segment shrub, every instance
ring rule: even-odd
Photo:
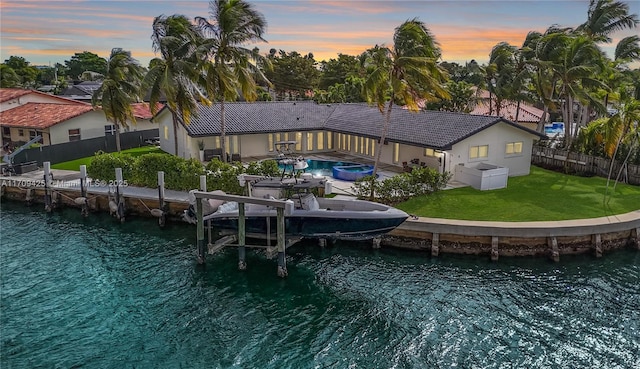
[[[87,174],[90,178],[104,180],[115,180],[115,168],[122,168],[123,179],[131,179],[136,159],[126,154],[123,155],[109,154],[102,151],[97,151],[87,168]]]
[[[245,172],[244,167],[239,163],[228,164],[216,159],[209,162],[206,167],[207,183],[207,190],[221,190],[227,193],[240,195],[244,193],[244,188],[240,186],[237,176]]]
[[[353,187],[358,198],[369,199],[371,191],[371,185],[375,186],[375,196],[374,201],[381,202],[387,204],[393,204],[405,201],[414,196],[419,196],[432,193],[440,190],[444,188],[451,177],[450,173],[441,174],[431,168],[415,168],[409,173],[402,173],[386,179],[382,181],[372,181],[373,177],[369,176],[355,181]]]
[[[173,155],[157,154],[148,154],[139,157],[136,163],[135,172],[132,182],[137,185],[154,188],[157,187],[157,172],[162,171],[165,173],[165,188],[175,190],[187,190],[199,187],[199,176],[204,174],[204,169],[201,163],[195,159],[184,159]]]
[[[274,160],[261,160],[263,161],[249,163],[246,169],[246,173],[251,175],[272,176],[276,176],[280,175],[281,170],[278,166],[277,162]]]

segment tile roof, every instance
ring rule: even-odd
[[[73,104],[35,103],[28,103],[23,105],[0,113],[0,125],[10,127],[18,127],[44,129],[78,116],[93,110],[92,106],[87,104]]]
[[[147,103],[134,103],[133,105],[132,103],[133,113],[136,118],[143,119],[150,119],[154,116],[153,115],[150,110],[150,105]],[[159,104],[156,104],[158,111],[161,109],[163,104],[157,103]]]
[[[58,101],[62,104],[86,104],[86,103],[66,98],[59,96],[46,93],[35,90],[24,89],[10,88],[0,88],[0,102],[3,102],[18,98],[26,95],[33,94],[44,96],[53,100]]]
[[[293,131],[299,131],[323,129],[325,122],[335,108],[335,105],[322,105],[309,102],[255,102],[251,103],[237,102],[225,102],[225,118],[226,134],[244,134]],[[192,118],[187,130],[190,136],[220,135],[220,104],[216,103],[208,107],[200,105],[197,116]]]
[[[518,122],[523,123],[538,123],[543,115],[543,111],[528,104],[521,102],[519,109]],[[515,121],[516,112],[518,111],[518,106],[516,102],[510,101],[503,101],[501,105],[500,114],[507,119]],[[485,115],[489,115],[489,110],[488,101],[483,101],[478,103],[475,109],[470,114]],[[495,115],[496,110],[494,105],[491,113]]]
[[[3,102],[11,100],[31,93],[31,90],[20,89],[8,88],[3,88],[1,89],[0,90],[0,102]]]
[[[313,102],[265,102],[243,103],[225,103],[226,135],[313,130],[321,129],[376,138],[382,130],[384,117],[377,108],[362,104],[317,104]],[[392,110],[391,124],[387,138],[391,141],[441,149],[448,149],[454,144],[480,131],[500,122],[507,124],[542,138],[539,133],[499,117],[446,112],[428,111],[412,112],[399,108]],[[197,136],[220,135],[220,107],[218,103],[208,107],[200,106],[197,118],[193,118],[191,122],[186,128],[189,136]]]

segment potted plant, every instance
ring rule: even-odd
[[[199,151],[199,158],[201,162],[204,162],[204,146],[205,148],[204,141],[202,140],[198,140],[197,143]]]

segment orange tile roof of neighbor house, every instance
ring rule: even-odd
[[[93,110],[92,106],[87,104],[69,104],[71,105],[48,103],[29,103],[0,113],[0,125],[10,127],[16,127],[42,129],[48,128],[54,125],[78,116]]]
[[[28,94],[32,92],[29,90],[21,89],[3,88],[1,89],[0,90],[0,102],[3,102],[11,100]]]
[[[521,102],[519,108],[518,123],[538,123],[543,115],[543,111],[530,105]],[[518,109],[517,103],[512,101],[503,101],[500,110],[500,116],[504,117],[504,118],[515,122],[516,116]],[[491,114],[489,114],[489,110],[488,101],[484,101],[477,104],[476,108],[469,114],[479,115],[496,115],[495,101],[493,104]]]
[[[86,103],[80,101],[69,99],[46,93],[35,90],[24,89],[14,88],[0,88],[0,102],[3,102],[18,98],[26,95],[33,94],[45,96],[52,99],[56,101],[60,101],[60,104],[81,104],[85,105]]]
[[[153,115],[150,110],[150,105],[147,103],[134,103],[136,104],[132,104],[133,112],[135,117],[141,119],[150,119],[154,116]],[[163,105],[159,103],[156,104],[157,107],[157,111],[160,111]]]

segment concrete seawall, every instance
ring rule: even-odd
[[[388,235],[382,243],[388,245],[430,251],[435,257],[439,252],[465,254],[489,254],[494,261],[500,256],[548,256],[555,260],[561,255],[592,252],[597,257],[610,250],[631,246],[639,247],[640,221],[640,209],[629,213],[598,218],[560,221],[520,222],[494,222],[455,220],[434,218],[421,218],[408,220]]]
[[[385,246],[406,249],[426,251],[435,257],[441,253],[489,255],[493,261],[502,256],[546,256],[558,262],[560,255],[591,253],[599,257],[607,252],[625,247],[634,247],[640,250],[640,209],[629,213],[590,219],[560,221],[522,222],[489,222],[426,218],[410,219],[382,238],[381,244]],[[153,217],[151,210],[159,207],[158,191],[149,188],[125,187],[121,189],[124,198],[128,216]],[[15,178],[0,178],[3,199],[44,204],[45,189],[41,186],[30,186],[28,181],[23,183]],[[178,191],[166,191],[165,198],[168,219],[179,220],[184,210],[188,208],[187,192]],[[94,187],[88,189],[87,202],[90,211],[109,212],[109,187]],[[57,207],[79,207],[74,200],[80,195],[79,188],[70,186],[52,188],[54,200]]]

